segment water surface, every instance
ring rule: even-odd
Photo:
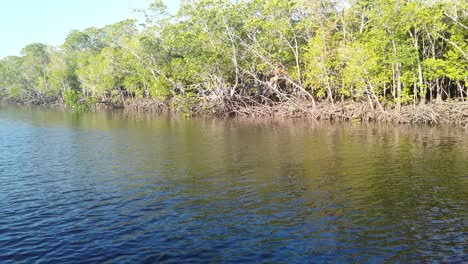
[[[466,132],[453,128],[336,124],[325,124],[308,121],[189,119],[162,117],[146,114],[130,114],[121,112],[73,113],[50,110],[0,107],[0,263],[265,263],[372,263],[386,261],[392,263],[459,263],[467,261],[467,223],[468,141]]]

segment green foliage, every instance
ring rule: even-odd
[[[83,98],[83,94],[81,92],[73,90],[69,90],[67,91],[63,91],[62,96],[66,106],[76,111],[84,111],[89,109],[94,105],[96,104],[96,99],[92,97],[89,97]]]
[[[126,20],[100,28],[70,31],[62,46],[54,47],[35,42],[25,47],[19,57],[8,57],[0,60],[0,96],[21,101],[62,95],[67,105],[73,108],[86,108],[93,104],[87,98],[97,98],[101,101],[120,100],[124,97],[169,99],[173,102],[173,108],[185,113],[197,109],[194,105],[211,100],[218,102],[249,96],[258,103],[282,101],[295,97],[334,101],[342,98],[372,100],[390,106],[426,100],[428,92],[432,99],[465,96],[468,79],[468,49],[467,36],[468,14],[466,1],[454,0],[419,1],[381,0],[361,0],[346,2],[331,0],[244,0],[240,1],[200,0],[182,1],[179,11],[172,15],[167,12],[167,7],[159,0],[154,0],[146,10],[140,10],[144,21]]]
[[[171,85],[171,84],[167,82],[167,81],[160,77],[153,81],[148,89],[148,92],[151,97],[156,98],[165,99],[171,95],[170,91]]]
[[[193,113],[197,111],[195,109],[199,108],[201,99],[197,96],[195,94],[189,93],[187,94],[182,94],[174,96],[172,100],[170,105],[171,109],[175,111],[180,113],[186,117],[188,117]]]

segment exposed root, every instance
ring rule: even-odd
[[[274,117],[301,118],[310,118],[320,120],[328,120],[362,122],[376,122],[410,124],[447,125],[456,125],[468,129],[468,103],[457,102],[421,105],[411,105],[403,106],[400,111],[388,106],[383,108],[372,108],[368,102],[339,101],[332,104],[328,102],[314,102],[305,98],[297,98],[285,97],[281,102],[276,102],[269,97],[261,95],[255,96],[242,96],[235,94],[229,97],[225,96],[208,96],[196,101],[173,100],[172,102],[154,99],[125,99],[123,105],[126,110],[135,111],[160,112],[182,112],[186,115],[211,115],[223,117],[261,117],[265,118]]]
[[[124,100],[124,104],[123,105],[126,110],[135,111],[159,112],[167,112],[169,109],[168,103],[166,101],[154,99],[147,99],[141,98],[143,99],[130,99]]]
[[[214,109],[213,114],[220,116],[253,117],[278,117],[301,118],[311,118],[319,120],[331,120],[348,121],[371,122],[401,123],[408,124],[427,124],[432,125],[449,124],[456,125],[468,128],[468,103],[450,103],[423,105],[414,106],[412,105],[405,106],[399,111],[393,108],[388,107],[383,109],[372,109],[367,102],[356,102],[348,101],[331,104],[327,102],[313,102],[306,100],[291,100],[284,102],[271,103],[270,105],[260,104],[247,98],[242,98],[242,100],[234,100],[217,104],[211,103],[210,109]]]

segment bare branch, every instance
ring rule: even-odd
[[[465,25],[460,22],[457,18],[450,15],[448,13],[445,9],[444,11],[444,15],[448,18],[449,18],[455,22],[457,24],[465,29],[467,29],[468,31],[468,26]]]
[[[446,41],[459,51],[468,62],[468,55],[454,42],[448,39],[441,35],[440,36],[441,38]]]

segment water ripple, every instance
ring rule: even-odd
[[[242,263],[370,263],[383,262],[418,263],[466,263],[466,197],[468,143],[463,132],[440,129],[428,133],[423,129],[357,127],[278,123],[274,126],[264,123],[196,119],[190,120],[169,119],[161,117],[145,118],[94,113],[76,115],[68,113],[1,109],[0,128],[0,263]]]

